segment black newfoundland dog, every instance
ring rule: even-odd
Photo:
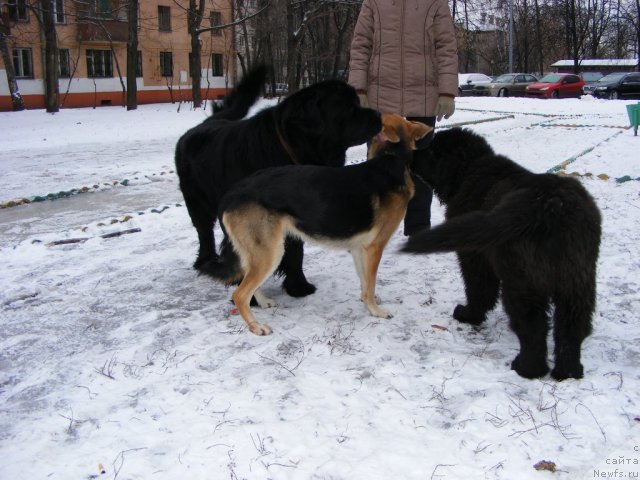
[[[260,67],[248,73],[239,84],[225,99],[222,107],[214,109],[214,114],[199,125],[186,132],[178,141],[175,157],[180,186],[190,217],[199,237],[199,252],[194,267],[202,273],[207,273],[217,258],[213,229],[221,198],[233,184],[257,171],[268,167],[292,164],[305,164],[341,167],[345,164],[345,156],[347,148],[365,143],[378,133],[382,127],[379,113],[374,110],[361,107],[355,89],[340,80],[330,80],[317,83],[292,94],[277,105],[263,110],[249,118],[243,119],[259,96],[265,82],[266,68]],[[307,281],[302,270],[303,244],[299,239],[287,238],[284,258],[276,271],[285,276],[283,287],[289,295],[299,297],[314,293],[315,287]]]
[[[404,252],[424,253],[456,251],[465,287],[467,304],[456,306],[452,316],[462,322],[479,326],[485,319],[486,313],[494,307],[502,289],[502,303],[520,343],[520,352],[512,362],[512,367],[521,377],[536,378],[548,373],[547,354],[548,313],[553,311],[553,328],[555,365],[550,375],[557,380],[582,377],[581,342],[591,333],[591,322],[596,300],[596,267],[601,236],[601,216],[594,200],[577,179],[549,174],[534,174],[505,157],[496,154],[483,138],[467,130],[451,129],[436,134],[429,148],[414,164],[414,170],[427,181],[446,208],[446,221],[438,227],[412,237],[403,248]]]

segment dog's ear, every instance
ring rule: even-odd
[[[410,121],[408,127],[408,132],[409,136],[414,142],[423,138],[427,135],[434,130],[433,127],[427,125],[419,122]]]
[[[386,142],[399,143],[401,139],[396,130],[397,126],[392,124],[383,122],[382,130],[375,136],[371,139],[367,153],[367,159],[370,159],[376,156],[383,147]]]
[[[401,139],[397,131],[397,125],[383,124],[383,128],[381,133],[383,137],[384,141],[388,141],[392,143],[399,143]]]

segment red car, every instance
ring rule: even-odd
[[[540,80],[527,86],[525,91],[526,97],[549,98],[556,98],[579,97],[582,95],[582,89],[585,83],[578,75],[558,73],[559,74],[549,74],[545,76]]]

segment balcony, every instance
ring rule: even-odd
[[[107,42],[122,43],[126,43],[128,39],[128,22],[124,21],[100,19],[90,20],[83,19],[78,25],[78,31],[79,39],[83,42],[97,42],[102,43]]]

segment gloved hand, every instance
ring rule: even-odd
[[[443,118],[447,119],[451,117],[455,111],[455,98],[448,96],[441,95],[443,96],[439,96],[435,114],[437,121],[441,121]]]
[[[368,98],[367,96],[367,92],[363,90],[358,90],[357,92],[361,107],[368,108],[369,106]]]

